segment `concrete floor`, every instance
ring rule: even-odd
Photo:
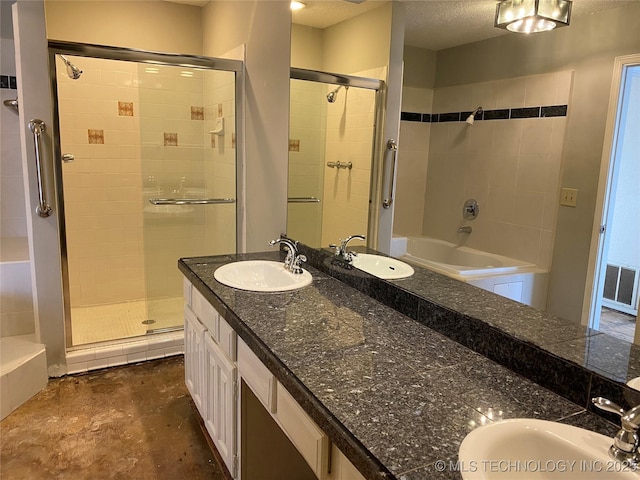
[[[220,480],[224,478],[210,450],[184,383],[184,363],[182,355],[170,358],[50,380],[46,388],[6,418],[0,424],[0,478],[9,480],[66,479],[193,479]]]

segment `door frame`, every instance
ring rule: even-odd
[[[640,65],[640,53],[615,57],[607,118],[595,209],[594,224],[591,241],[582,313],[582,324],[595,329],[599,328],[599,318],[596,314],[601,308],[601,299],[599,293],[604,285],[603,256],[608,244],[608,235],[605,227],[611,219],[612,211],[611,199],[615,185],[615,153],[617,148],[618,134],[618,123],[621,113],[623,85],[628,67]],[[636,329],[636,339],[638,334],[638,329]]]

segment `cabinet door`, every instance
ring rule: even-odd
[[[232,476],[236,476],[235,456],[236,452],[236,423],[237,373],[235,365],[229,361],[224,353],[208,334],[205,334],[207,394],[205,421],[205,425],[219,453],[223,459]]]
[[[204,410],[203,406],[204,380],[204,334],[206,329],[199,321],[189,306],[186,304],[184,308],[185,320],[184,332],[185,336],[185,382],[188,389],[200,414],[203,415]]]

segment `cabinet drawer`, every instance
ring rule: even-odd
[[[275,417],[282,429],[312,469],[318,478],[322,480],[326,478],[328,473],[329,449],[329,441],[327,436],[304,411],[282,385],[277,383],[277,407]]]
[[[268,370],[246,344],[241,339],[237,339],[237,351],[238,369],[241,376],[268,411],[273,414],[276,410],[276,380],[272,373]]]
[[[222,316],[219,316],[219,340],[218,342],[222,350],[231,361],[235,362],[237,358],[237,334]]]
[[[214,340],[218,341],[219,337],[219,314],[215,309],[196,288],[192,288],[191,294],[192,308],[199,320],[207,329]]]

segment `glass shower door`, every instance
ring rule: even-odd
[[[84,73],[74,79],[60,55],[56,55],[58,111],[62,154],[67,156],[61,167],[61,178],[66,251],[67,293],[67,346],[107,341],[182,328],[182,278],[176,261],[181,257],[234,253],[236,248],[235,72],[182,66],[67,55],[66,59]]]
[[[376,135],[377,91],[380,82],[372,80],[349,86],[339,86],[318,80],[291,78],[290,83],[290,106],[288,200],[287,234],[292,238],[313,247],[325,247],[353,234],[368,235],[370,226],[374,148]]]

